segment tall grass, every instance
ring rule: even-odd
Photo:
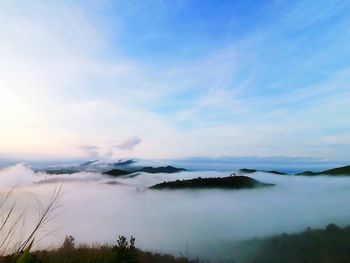
[[[37,235],[42,228],[55,217],[57,211],[60,206],[59,202],[62,194],[62,184],[61,186],[56,187],[46,203],[35,198],[36,203],[37,218],[33,224],[29,224],[27,220],[30,215],[27,209],[18,208],[18,202],[16,199],[14,193],[17,187],[14,187],[0,196],[0,258],[17,258],[29,245],[31,246],[36,240],[37,242],[52,232],[45,233],[42,237]]]

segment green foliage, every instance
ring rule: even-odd
[[[135,239],[132,235],[130,239],[130,245],[128,242],[126,237],[124,236],[119,236],[119,239],[117,240],[117,244],[113,249],[115,253],[115,262],[118,263],[137,263],[138,261],[138,257],[137,252],[135,246]]]
[[[34,256],[43,263],[124,263],[132,263],[136,262],[141,263],[193,263],[199,261],[190,261],[184,258],[176,258],[171,255],[153,254],[155,253],[145,252],[140,250],[135,247],[135,238],[131,237],[129,241],[123,236],[120,236],[115,246],[102,245],[91,247],[84,245],[76,246],[72,236],[66,236],[66,237],[61,247],[55,250],[46,250],[33,252]]]
[[[69,235],[70,236],[66,236],[64,241],[61,247],[61,249],[67,251],[74,250],[75,244],[75,238],[73,236]]]
[[[246,244],[252,246],[255,242],[259,248],[256,253],[249,259],[244,262],[264,263],[278,263],[282,262],[287,263],[295,263],[299,262],[308,263],[350,263],[350,227],[342,228],[339,227],[334,224],[329,224],[325,230],[312,230],[309,228],[302,233],[294,234],[284,234],[264,239],[258,239]]]
[[[30,250],[32,246],[34,240],[32,240],[28,246],[24,251],[19,257],[17,261],[17,263],[27,263],[31,262],[30,257],[31,259],[30,254]]]

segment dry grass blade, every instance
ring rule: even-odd
[[[38,218],[31,230],[25,229],[29,227],[26,223],[26,212],[22,210],[19,214],[15,212],[18,203],[17,200],[10,202],[12,196],[15,189],[15,187],[8,191],[0,200],[0,257],[6,255],[15,256],[22,252],[34,239],[37,234],[39,229],[41,229],[54,218],[60,205],[59,202],[62,195],[62,184],[54,189],[54,191],[50,197],[48,203],[45,204],[37,199],[37,204]],[[43,238],[47,236],[47,233]],[[36,239],[41,240],[42,238]]]
[[[52,213],[54,212],[60,207],[59,202],[60,198],[62,195],[62,185],[61,185],[55,189],[47,205],[45,206],[40,206],[39,217],[37,222],[34,227],[32,231],[19,247],[16,252],[17,254],[21,251],[30,243],[34,236],[36,232],[46,224],[52,219]]]

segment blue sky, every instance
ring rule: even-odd
[[[131,156],[146,158],[178,158],[194,156],[281,156],[318,158],[322,160],[345,160],[350,158],[350,1],[331,0],[290,1],[286,0],[260,1],[92,1],[2,1],[0,11],[0,87],[1,91],[0,104],[0,155],[4,157],[67,158],[84,157],[115,158]]]

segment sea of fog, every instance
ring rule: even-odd
[[[276,184],[276,186],[256,189],[239,190],[149,190],[147,187],[160,182],[179,179],[199,177],[221,177],[229,175],[223,172],[183,172],[175,174],[153,174],[141,173],[135,177],[117,179],[96,173],[83,172],[69,175],[48,175],[44,173],[36,173],[25,165],[19,164],[0,170],[0,189],[3,194],[16,186],[11,198],[17,200],[16,213],[25,212],[26,220],[24,226],[29,228],[37,216],[36,205],[38,200],[45,203],[58,185],[62,184],[63,194],[60,200],[61,206],[52,220],[42,229],[41,234],[51,233],[38,243],[36,247],[55,247],[61,244],[65,235],[73,235],[78,243],[94,244],[99,243],[115,243],[118,235],[135,236],[137,247],[145,250],[171,253],[178,256],[187,254],[187,248],[190,257],[215,258],[229,257],[233,249],[230,245],[232,241],[279,234],[283,232],[290,233],[304,230],[308,227],[317,228],[323,227],[332,222],[341,226],[350,224],[350,177],[331,177],[325,176],[309,177],[280,175],[258,172],[248,176],[263,182]]]

